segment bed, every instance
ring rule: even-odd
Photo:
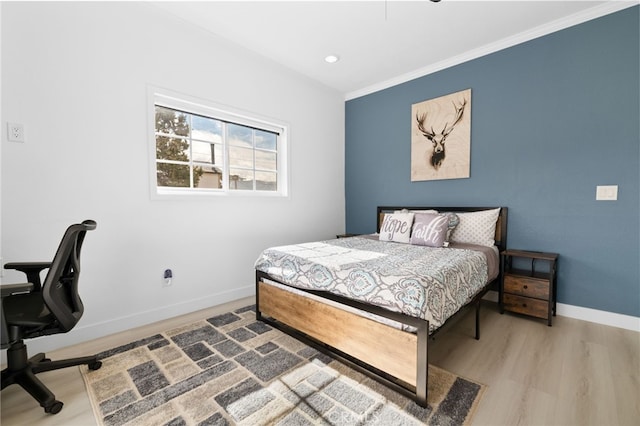
[[[428,340],[467,305],[475,308],[476,340],[480,337],[479,314],[481,298],[491,289],[499,290],[500,252],[506,248],[507,228],[507,207],[405,207],[383,206],[377,208],[377,233],[265,249],[256,262],[256,318],[268,323],[367,374],[398,391],[411,397],[422,406],[427,405]]]

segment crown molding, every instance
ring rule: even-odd
[[[639,4],[639,0],[629,1],[621,1],[613,0],[567,17],[553,21],[518,34],[464,53],[439,62],[360,89],[345,94],[345,101],[354,99],[404,83],[408,81],[434,73],[514,46],[591,20],[635,6]]]

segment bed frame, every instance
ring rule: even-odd
[[[269,281],[287,285],[264,273],[256,270],[256,319],[265,322],[366,374],[401,393],[410,397],[423,407],[427,407],[427,394],[429,322],[425,320],[364,303],[323,291],[297,289],[317,297],[305,297],[268,284]],[[377,229],[379,229],[385,213],[403,209],[414,210],[434,209],[439,211],[468,212],[492,209],[497,207],[384,207],[377,207]],[[496,227],[496,245],[500,251],[506,250],[507,230],[507,208],[502,206]],[[361,316],[350,311],[349,307],[368,312],[415,328],[415,334]],[[479,313],[481,298],[491,289],[499,289],[500,275],[484,287],[466,306],[476,306],[476,339],[479,339]]]

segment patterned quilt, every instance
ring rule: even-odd
[[[255,268],[286,284],[302,288],[327,291],[429,321],[431,330],[437,329],[452,315],[471,300],[487,282],[488,273],[487,258],[483,252],[470,249],[448,248],[437,248],[383,241],[364,237],[353,237],[270,248],[264,251],[255,263]]]

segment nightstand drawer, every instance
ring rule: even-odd
[[[504,309],[510,311],[529,315],[540,318],[546,319],[549,314],[548,306],[548,301],[514,295],[505,293],[503,296]]]
[[[518,295],[548,300],[549,298],[549,281],[541,279],[519,275],[513,275],[505,274],[504,281],[504,292],[511,293]]]

